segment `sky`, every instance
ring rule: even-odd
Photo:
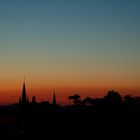
[[[21,93],[24,75],[26,78],[26,85],[29,97],[36,95],[40,101],[43,100],[51,100],[54,87],[60,103],[64,103],[70,94],[78,93],[83,96],[102,97],[108,90],[112,89],[117,90],[124,94],[140,95],[140,54],[139,56],[140,48],[140,0],[0,0],[0,82],[0,103],[8,103],[17,101]]]

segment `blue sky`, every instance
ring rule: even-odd
[[[109,86],[113,85],[120,86],[139,86],[140,80],[140,62],[139,64],[140,56],[139,54],[140,50],[140,4],[139,0],[0,0],[0,53],[1,75],[2,79],[7,78],[15,79],[26,75],[32,79],[39,79],[39,81],[49,79],[50,81],[50,85],[55,83],[59,85],[59,80],[75,81],[66,83],[68,85],[70,84],[75,85],[88,85]],[[109,79],[107,83],[105,79]]]

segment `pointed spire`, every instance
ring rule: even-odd
[[[55,91],[54,89],[53,100],[53,105],[56,105],[56,98]]]
[[[24,79],[23,85],[22,96],[22,100],[21,98],[22,102],[26,102],[27,98],[26,100],[26,91],[25,80],[25,76]]]

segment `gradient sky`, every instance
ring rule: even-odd
[[[16,101],[21,93],[23,78],[25,74],[29,97],[34,94],[41,100],[51,99],[52,89],[55,88],[60,102],[67,102],[61,98],[65,98],[70,94],[77,92],[85,96],[103,96],[105,91],[109,89],[115,89],[125,93],[132,93],[135,95],[140,95],[140,15],[140,0],[0,0],[0,80],[0,102],[4,103]]]

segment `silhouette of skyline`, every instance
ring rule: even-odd
[[[65,106],[69,104],[65,103],[67,104],[62,104],[58,103],[56,99],[56,93],[54,88],[53,91],[51,94],[52,98],[52,102],[49,102],[49,97],[48,100],[37,101],[36,96],[34,95],[31,96],[32,95],[27,94],[26,83],[25,84],[25,80],[24,78],[22,90],[21,94],[22,93],[20,97],[19,95],[19,101],[14,101],[16,102],[11,103],[11,105],[14,103],[18,103],[24,106],[25,105],[26,105],[32,102],[32,103],[36,103],[39,102],[37,103],[46,102],[52,104],[52,105],[57,106],[59,104],[59,105],[63,105]],[[114,91],[115,90],[109,91],[107,95],[107,96],[104,96],[105,99],[108,96],[110,96],[112,98],[111,96],[113,92],[115,98],[115,94],[119,99],[119,95],[121,99],[123,96],[126,101],[128,99],[129,101],[129,97],[132,97],[133,93],[132,95],[128,93],[128,94],[122,96],[122,93],[120,96],[119,93]],[[78,93],[77,93],[72,96],[67,97],[67,100],[71,101],[72,99],[73,101],[73,103],[76,104],[81,104],[81,99],[81,95]],[[98,97],[91,95],[93,96],[88,96],[88,91],[86,95],[87,98],[83,99],[82,103],[83,102],[84,103],[90,102],[91,100],[91,103],[93,99],[92,98],[102,99],[103,95],[102,97]],[[134,98],[138,98],[140,96],[133,96]],[[47,93],[45,98],[47,99]],[[60,96],[58,95],[57,95],[58,98]],[[69,105],[72,103],[68,102],[70,103]],[[8,102],[7,106],[9,104]],[[104,94],[105,95],[105,92]],[[29,97],[30,96],[30,99]]]
[[[4,105],[11,104],[15,103],[19,101],[20,102],[28,102],[33,100],[38,101],[36,102],[47,101],[51,100],[55,105],[56,99],[55,100],[56,96],[55,90],[54,88],[52,92],[52,89],[48,90],[47,88],[43,90],[45,92],[43,93],[42,94],[42,90],[35,90],[30,87],[30,90],[28,87],[29,87],[28,84],[24,85],[26,84],[25,83],[25,79],[23,82],[22,91],[22,95],[20,95],[21,87],[20,89],[21,85],[18,89],[20,90],[16,91],[9,91],[9,93],[7,94],[4,93],[6,92],[2,92],[5,96],[4,100],[7,102],[3,102],[3,98],[2,96],[0,100],[0,105]],[[70,102],[72,101],[68,100],[68,95],[77,94],[78,94],[83,98],[87,97],[87,96],[92,98],[93,97],[97,98],[101,98],[112,88],[105,88],[103,89],[99,87],[99,88],[94,87],[84,88],[78,87],[80,88],[70,87],[69,88],[65,90],[57,88],[57,103],[61,105],[68,105],[72,103]],[[129,95],[131,95],[135,97],[139,96],[139,92],[131,92],[136,90],[133,89],[130,89],[130,91],[127,89],[126,91],[123,87],[122,89],[123,93],[122,91],[116,88],[114,88],[115,90],[120,92],[122,96]],[[11,94],[14,94],[14,96],[9,95]],[[28,81],[26,81],[28,83],[31,83]],[[13,98],[12,100],[10,99],[11,97]],[[27,88],[26,90],[26,86],[27,85]],[[28,91],[28,96],[27,94]],[[100,91],[102,92],[99,92]],[[34,99],[33,98],[34,96]]]
[[[23,84],[23,89],[21,93],[21,98],[18,103],[10,105],[4,106],[0,106],[0,136],[2,140],[9,140],[13,139],[18,140],[26,140],[27,138],[32,139],[40,139],[42,140],[50,138],[57,138],[53,134],[60,133],[64,133],[68,136],[72,138],[82,138],[84,134],[87,138],[98,138],[101,136],[98,134],[105,134],[104,138],[114,135],[115,137],[122,138],[122,131],[126,139],[127,136],[136,136],[135,132],[140,123],[139,116],[140,118],[140,97],[134,97],[130,95],[126,95],[123,98],[119,92],[111,90],[101,98],[95,98],[87,97],[83,99],[79,94],[70,95],[68,98],[73,104],[66,106],[62,106],[57,104],[57,100],[55,92],[52,94],[53,98],[52,102],[44,101],[40,102],[36,102],[36,97],[34,96],[32,97],[32,101],[28,101],[28,95],[26,91],[25,81]],[[65,135],[58,135],[59,138],[63,138]]]

